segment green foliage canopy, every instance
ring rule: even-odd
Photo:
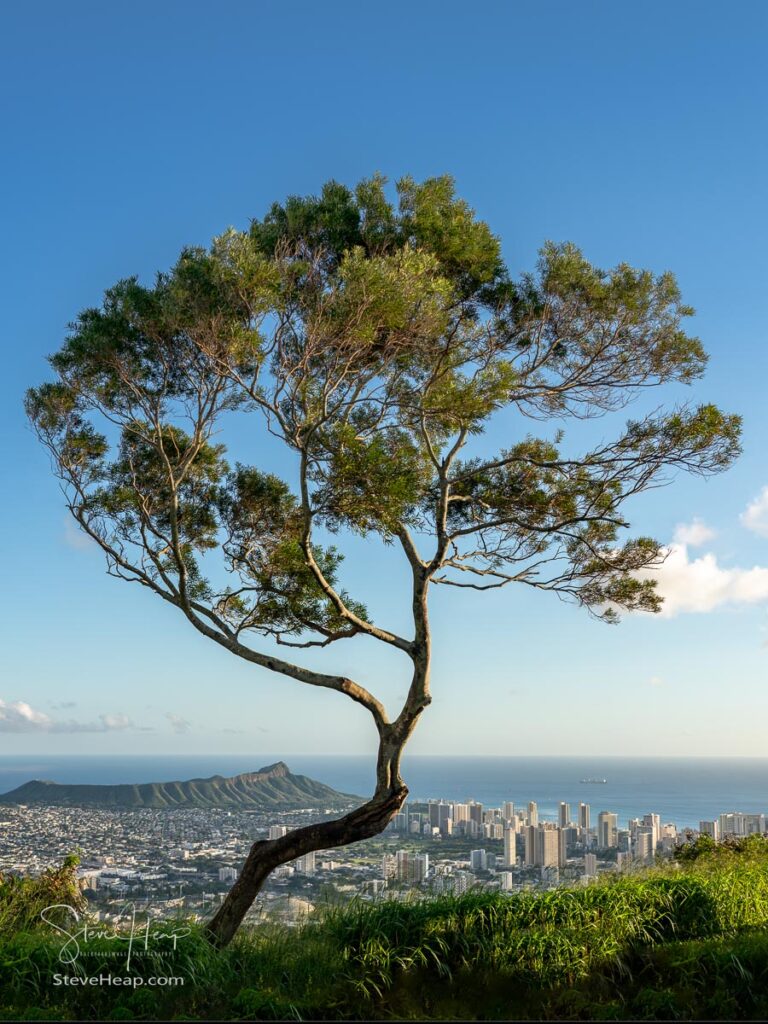
[[[106,551],[110,572],[148,586],[224,645],[239,649],[244,633],[271,635],[281,643],[310,647],[365,633],[407,649],[410,643],[373,624],[362,605],[338,588],[341,554],[314,541],[313,528],[373,534],[401,544],[425,582],[485,589],[515,582],[559,592],[609,620],[620,609],[659,609],[654,583],[637,572],[660,561],[661,547],[648,537],[621,542],[625,501],[680,469],[707,475],[727,468],[739,451],[740,420],[710,405],[676,408],[629,422],[618,438],[573,458],[562,454],[562,423],[622,409],[644,387],[698,379],[707,361],[701,342],[683,329],[689,314],[673,276],[620,265],[609,272],[595,268],[573,244],[545,244],[536,271],[514,281],[503,262],[499,240],[460,198],[450,177],[399,181],[393,201],[382,177],[374,176],[352,189],[330,181],[318,197],[290,197],[244,231],[228,230],[207,248],[186,248],[173,268],[147,287],[132,277],[107,290],[101,307],[83,310],[51,364],[57,379],[28,392],[27,411],[67,489],[69,507],[83,528]],[[289,483],[256,466],[228,465],[219,435],[234,412],[253,414],[292,454],[295,475]],[[507,410],[513,423],[557,420],[555,437],[517,436],[490,457],[466,454],[466,447],[495,414]],[[217,552],[231,581],[225,586],[207,570]]]

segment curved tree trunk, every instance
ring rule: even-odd
[[[281,865],[314,851],[339,847],[372,837],[382,832],[407,799],[408,791],[399,774],[399,761],[403,743],[390,745],[382,737],[377,770],[377,787],[371,799],[342,817],[292,830],[279,839],[258,841],[253,844],[238,878],[214,917],[208,922],[206,929],[211,939],[216,945],[225,946],[231,941],[266,880],[273,870]]]
[[[382,832],[407,799],[408,790],[400,775],[400,762],[403,750],[421,714],[432,701],[429,692],[430,646],[426,593],[428,573],[418,558],[406,531],[402,531],[401,538],[413,569],[413,607],[415,639],[408,647],[414,670],[408,695],[398,718],[393,722],[388,721],[383,707],[366,693],[364,702],[374,715],[379,735],[375,790],[370,800],[340,818],[296,829],[276,840],[261,840],[253,844],[239,876],[218,911],[206,926],[213,943],[223,946],[231,941],[270,873],[279,866],[314,851],[339,847],[372,837]],[[359,699],[360,687],[351,692],[352,684],[344,680],[344,691]]]

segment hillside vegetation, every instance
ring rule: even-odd
[[[268,924],[244,931],[230,948],[217,953],[196,929],[179,941],[176,955],[136,952],[131,975],[144,979],[161,973],[184,977],[183,987],[53,987],[51,976],[64,970],[57,960],[62,936],[19,913],[20,883],[0,884],[0,1020],[295,1019],[469,1019],[656,1020],[767,1019],[768,1011],[768,843],[761,836],[715,848],[703,841],[681,854],[676,864],[573,889],[511,895],[470,893],[460,897],[360,904],[319,913],[295,930]],[[39,882],[60,893],[70,867]],[[97,972],[82,960],[67,970],[74,975]],[[40,904],[33,883],[27,883],[25,901]]]
[[[360,798],[339,792],[324,784],[303,775],[293,774],[283,761],[254,771],[232,777],[214,776],[209,778],[159,783],[103,785],[77,784],[61,784],[48,781],[34,780],[0,796],[0,804],[15,804],[57,806],[77,806],[107,808],[176,808],[185,807],[264,810],[269,809],[287,810],[307,807],[338,808],[359,802]]]

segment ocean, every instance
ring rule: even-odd
[[[542,818],[555,819],[559,801],[570,802],[572,817],[580,800],[591,805],[593,822],[601,809],[618,813],[620,828],[629,819],[652,811],[680,827],[697,827],[701,819],[711,820],[727,810],[748,813],[768,812],[768,758],[687,758],[415,756],[404,757],[403,775],[409,787],[411,801],[444,798],[459,801],[476,800],[493,807],[509,800],[521,805],[535,799]],[[312,777],[342,791],[366,796],[375,782],[373,757],[325,755],[235,754],[230,755],[106,756],[46,756],[0,755],[0,794],[34,778],[59,782],[104,784],[161,782],[252,771],[281,759],[295,772]],[[606,784],[583,784],[582,778],[606,778]]]

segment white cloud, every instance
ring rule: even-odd
[[[189,732],[191,728],[191,722],[179,715],[168,711],[165,716],[170,722],[174,732],[178,734],[185,734]]]
[[[101,714],[98,721],[80,722],[72,719],[66,720],[57,720],[44,713],[33,708],[25,701],[6,702],[0,698],[0,732],[13,733],[36,732],[69,733],[95,733],[139,729],[127,715],[121,713]]]
[[[0,698],[0,732],[25,732],[49,729],[53,723],[49,716],[32,708],[27,702],[17,701],[8,703]]]
[[[674,536],[675,544],[686,545],[693,547],[700,546],[716,536],[716,532],[705,524],[701,519],[697,517],[689,524],[679,524],[676,529]]]
[[[658,580],[657,591],[664,599],[661,615],[668,618],[687,612],[708,612],[725,605],[754,605],[768,600],[768,568],[757,566],[750,568],[725,568],[719,565],[715,554],[707,553],[693,559],[689,557],[688,546],[677,542],[666,549],[666,559],[659,569],[642,571],[641,577]]]
[[[746,528],[759,535],[768,537],[768,486],[765,486],[758,496],[750,503],[745,511],[740,518],[742,523]]]
[[[121,730],[133,728],[133,723],[127,715],[120,713],[115,714],[103,714],[99,716],[101,722],[105,730]]]

